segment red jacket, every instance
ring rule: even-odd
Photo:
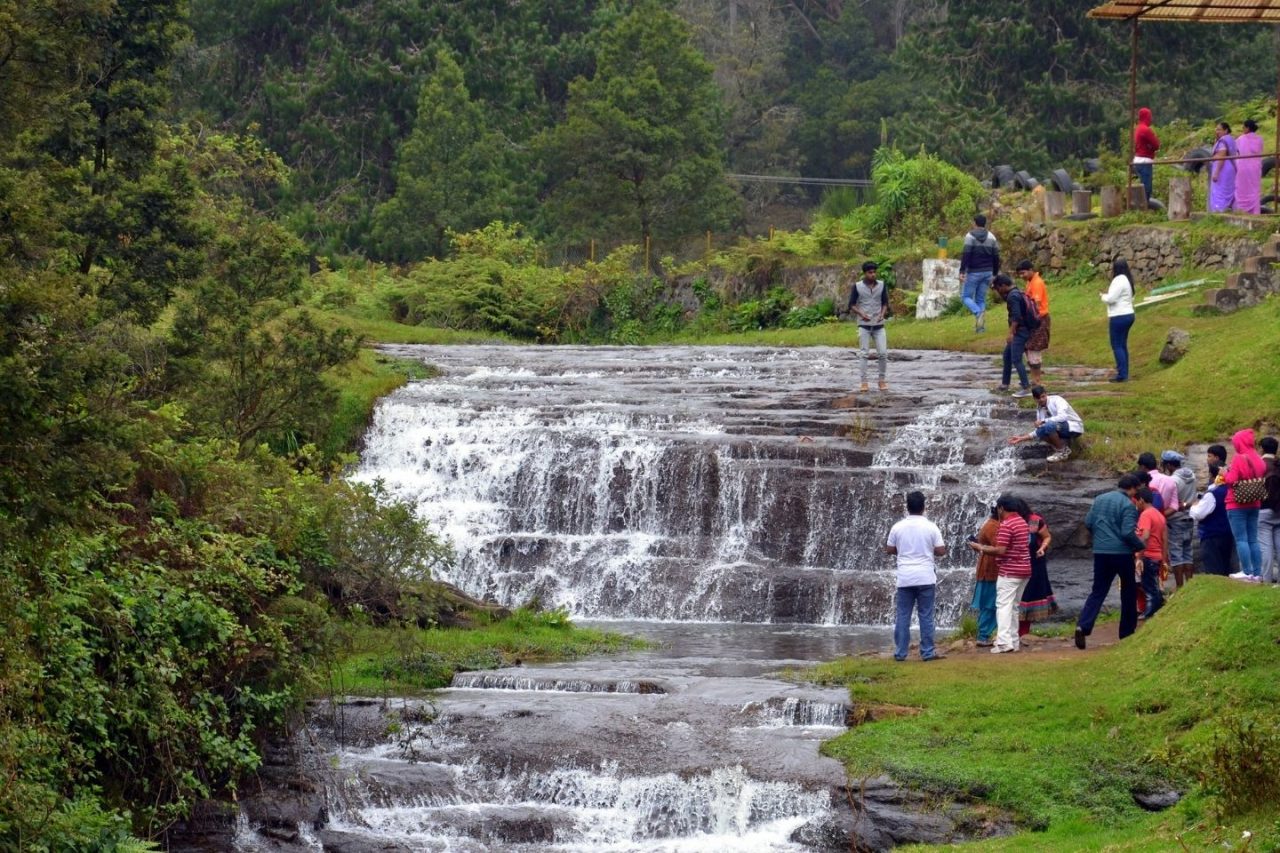
[[[1134,130],[1134,154],[1139,157],[1154,158],[1160,146],[1159,139],[1151,127],[1152,115],[1150,110],[1144,107],[1138,111],[1138,122]]]

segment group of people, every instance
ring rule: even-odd
[[[1044,354],[1050,346],[1051,318],[1048,287],[1032,261],[1024,259],[1017,264],[1016,277],[1023,283],[1021,289],[1012,277],[1002,272],[999,241],[987,227],[986,215],[979,214],[973,218],[974,227],[966,234],[960,262],[961,301],[975,319],[975,333],[985,333],[988,289],[994,289],[1006,306],[1007,320],[1006,345],[1003,351],[1001,382],[993,391],[1010,393],[1013,372],[1017,373],[1020,387],[1011,394],[1018,399],[1032,396],[1031,387],[1041,381]],[[878,362],[878,390],[887,391],[887,338],[884,326],[889,315],[888,288],[878,277],[878,265],[870,259],[862,264],[862,277],[852,284],[847,304],[840,313],[853,317],[858,327],[860,358],[860,393],[869,392],[868,374],[871,345],[875,346]],[[1110,342],[1116,366],[1111,382],[1126,382],[1129,378],[1128,336],[1135,320],[1134,279],[1126,259],[1118,258],[1112,264],[1110,285],[1098,294],[1107,310]]]
[[[1179,589],[1197,573],[1193,539],[1199,538],[1199,571],[1250,583],[1280,583],[1280,468],[1276,456],[1280,442],[1271,435],[1256,443],[1253,430],[1243,429],[1232,435],[1233,457],[1219,444],[1207,451],[1208,480],[1201,492],[1184,455],[1174,450],[1139,455],[1137,469],[1120,477],[1116,488],[1096,497],[1084,522],[1092,535],[1093,584],[1076,622],[1075,646],[1084,650],[1107,595],[1119,579],[1121,640],[1136,631],[1139,619],[1152,619],[1165,604],[1167,581]],[[1058,610],[1048,571],[1047,553],[1053,540],[1048,525],[1020,496],[1003,493],[992,506],[989,518],[968,542],[979,557],[971,606],[977,613],[976,643],[996,654],[1016,652],[1034,622],[1052,617]],[[940,528],[924,516],[925,496],[917,491],[907,495],[907,516],[892,527],[884,550],[897,558],[894,657],[901,662],[909,655],[912,612],[917,613],[920,626],[920,657],[926,661],[940,658],[934,638],[935,560],[947,552]],[[1034,390],[1039,406],[1036,429],[1011,441],[1040,437],[1049,443],[1084,427],[1066,401],[1038,386]]]
[[[1052,616],[1058,608],[1048,576],[1047,551],[1053,539],[1046,522],[1020,497],[1005,493],[990,507],[990,517],[968,543],[979,556],[973,607],[978,611],[977,642],[995,653],[1017,652],[1032,623]],[[942,658],[935,645],[934,610],[936,587],[935,560],[947,551],[939,526],[924,516],[925,496],[917,490],[906,496],[907,516],[892,526],[884,551],[897,559],[897,582],[895,605],[894,658],[899,661],[906,660],[910,646],[910,627],[913,610],[918,616],[920,628],[919,654],[925,662]]]
[[[1280,582],[1280,470],[1276,462],[1277,438],[1268,435],[1255,445],[1255,431],[1243,428],[1232,436],[1234,455],[1228,463],[1228,453],[1222,445],[1212,445],[1207,452],[1208,481],[1198,497],[1193,473],[1185,466],[1186,458],[1175,450],[1164,450],[1158,462],[1150,452],[1140,455],[1138,469],[1120,478],[1115,489],[1096,498],[1086,519],[1093,541],[1093,584],[1075,629],[1075,645],[1084,649],[1103,601],[1117,578],[1120,582],[1121,609],[1119,635],[1122,639],[1135,631],[1139,615],[1150,617],[1163,606],[1165,578],[1171,573],[1178,588],[1194,576],[1193,537],[1200,539],[1199,571],[1250,583]],[[1238,571],[1231,572],[1233,558],[1238,560]],[[1140,565],[1134,566],[1135,554],[1140,555]]]
[[[1261,211],[1261,185],[1264,145],[1254,119],[1243,121],[1244,133],[1235,136],[1229,123],[1224,121],[1214,125],[1215,140],[1209,162],[1208,176],[1209,180],[1208,207],[1210,212],[1234,211],[1258,215]],[[1144,107],[1138,111],[1138,118],[1134,130],[1134,147],[1133,170],[1144,188],[1148,199],[1152,199],[1154,162],[1161,143],[1152,126],[1152,112]]]

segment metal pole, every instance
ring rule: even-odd
[[[1280,211],[1280,167],[1280,128],[1280,27],[1276,27],[1273,31],[1276,46],[1277,60],[1277,103],[1275,147],[1275,158],[1272,169],[1273,181],[1273,192],[1272,211]]]
[[[1138,41],[1139,29],[1138,20],[1135,16],[1132,22],[1131,37],[1131,57],[1129,86],[1130,108],[1129,157],[1128,174],[1125,197],[1126,210],[1130,208],[1130,191],[1135,175],[1133,164],[1133,160],[1136,153],[1134,133],[1137,120],[1137,110],[1136,85],[1138,62]]]

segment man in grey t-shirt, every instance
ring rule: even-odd
[[[865,261],[862,266],[862,279],[853,283],[846,312],[854,317],[858,325],[861,356],[860,389],[862,393],[868,392],[867,371],[870,344],[875,341],[879,363],[879,391],[886,391],[887,341],[884,326],[888,313],[887,286],[877,278],[878,266],[874,261]]]

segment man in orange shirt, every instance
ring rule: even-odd
[[[1026,345],[1026,358],[1033,386],[1040,384],[1043,352],[1048,349],[1050,337],[1050,325],[1049,302],[1046,285],[1030,260],[1022,260],[1017,267],[1017,275],[1025,281],[1024,295],[1034,301],[1040,318],[1040,326],[1031,333]]]

